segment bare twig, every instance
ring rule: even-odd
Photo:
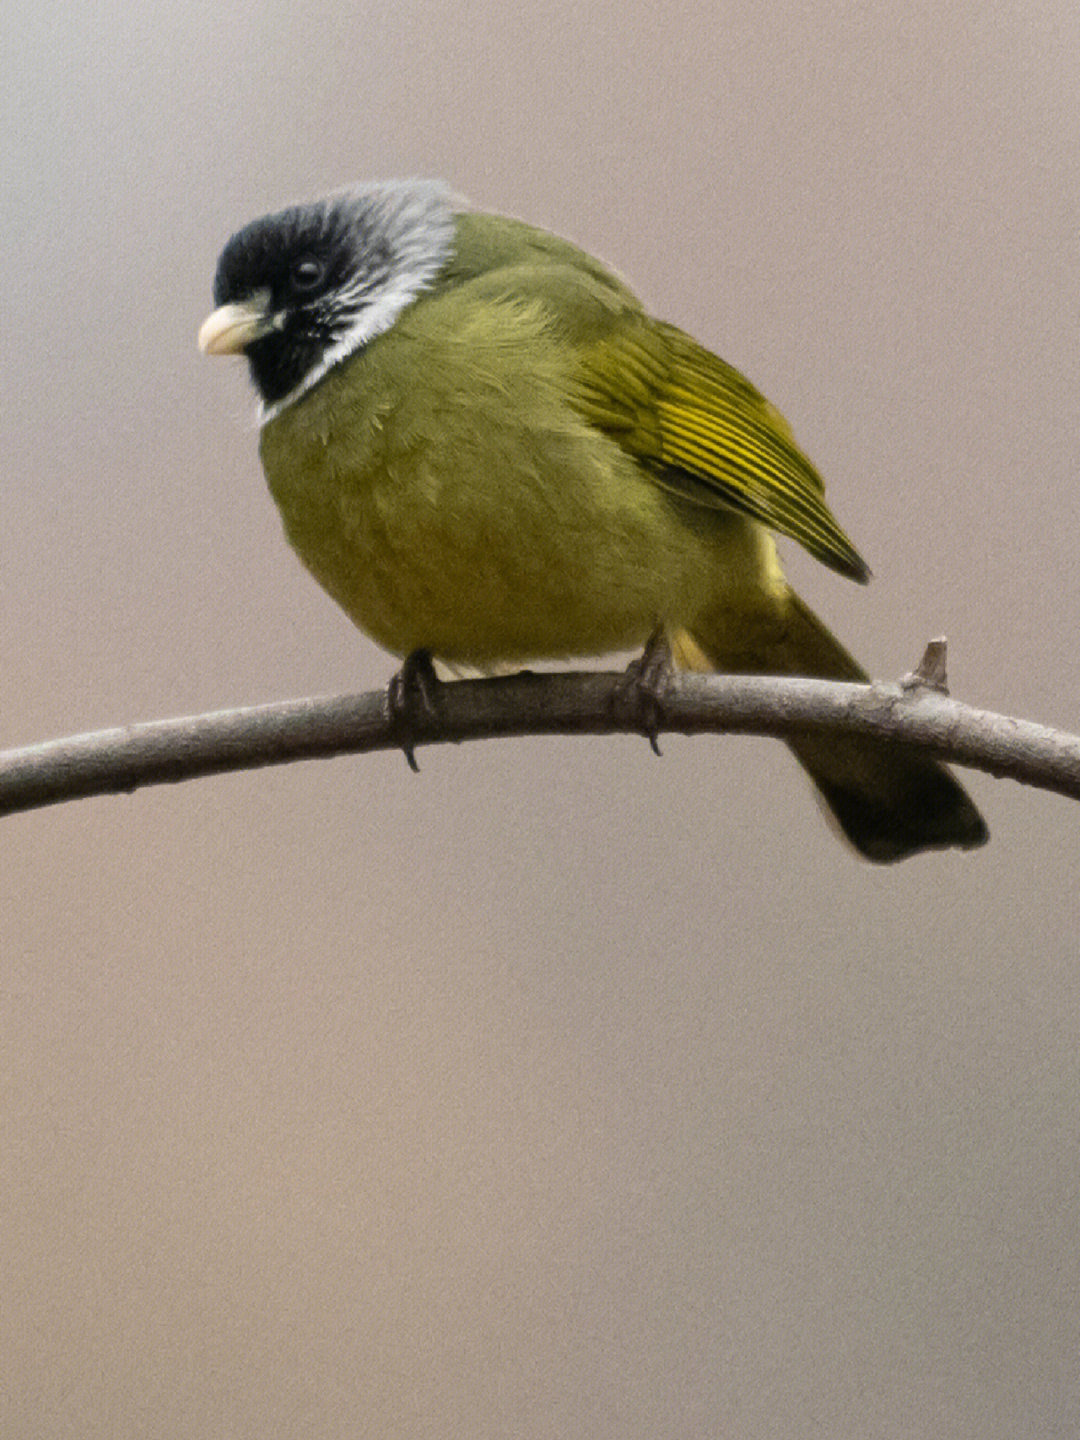
[[[574,672],[460,681],[437,686],[431,711],[420,708],[411,717],[406,738],[384,692],[291,701],[100,731],[0,753],[0,815],[89,796],[132,791],[141,786],[300,760],[442,742],[529,735],[643,733],[642,709],[620,673]],[[874,736],[925,751],[940,758],[1080,799],[1080,738],[1028,722],[970,708],[944,696],[922,677],[914,687],[890,684],[857,685],[788,678],[674,674],[647,716],[647,731],[754,733],[782,737],[811,732]]]

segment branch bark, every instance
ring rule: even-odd
[[[808,732],[863,735],[918,748],[939,758],[1080,799],[1080,736],[962,705],[934,688],[934,681],[917,671],[901,684],[856,685],[791,678],[672,674],[654,697],[619,674],[592,672],[519,674],[503,678],[455,681],[437,686],[431,707],[415,705],[406,717],[394,713],[385,692],[297,700],[136,725],[70,737],[0,753],[0,816],[94,795],[129,792],[146,785],[177,782],[211,774],[345,754],[496,737],[626,733],[747,733],[785,737]]]

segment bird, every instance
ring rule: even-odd
[[[867,674],[787,583],[774,537],[791,538],[825,566],[859,583],[871,572],[826,503],[823,482],[781,414],[742,374],[674,325],[654,318],[619,276],[573,243],[514,218],[473,209],[441,180],[402,179],[355,184],[250,221],[228,239],[216,264],[212,311],[198,333],[202,352],[245,357],[260,406],[259,457],[287,539],[306,568],[360,629],[391,653],[489,672],[541,661],[636,650],[658,635],[675,669],[867,682]],[[811,778],[835,827],[864,859],[887,864],[928,849],[979,847],[989,837],[984,820],[956,778],[939,762],[886,740],[804,734],[786,741]]]

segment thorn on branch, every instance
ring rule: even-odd
[[[905,675],[900,683],[903,690],[907,692],[928,689],[944,695],[948,695],[947,672],[947,641],[945,637],[939,637],[928,642],[922,658],[915,670]]]

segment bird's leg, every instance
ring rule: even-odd
[[[619,685],[620,699],[626,703],[639,723],[655,754],[662,755],[657,739],[659,723],[663,717],[663,702],[674,668],[671,646],[665,627],[659,624],[647,642],[641,655],[628,666]]]
[[[410,653],[405,659],[400,669],[391,677],[387,692],[387,703],[392,726],[398,732],[400,745],[410,768],[418,774],[419,768],[415,755],[415,723],[418,713],[433,718],[436,713],[435,696],[441,683],[436,673],[430,652],[421,648]]]

